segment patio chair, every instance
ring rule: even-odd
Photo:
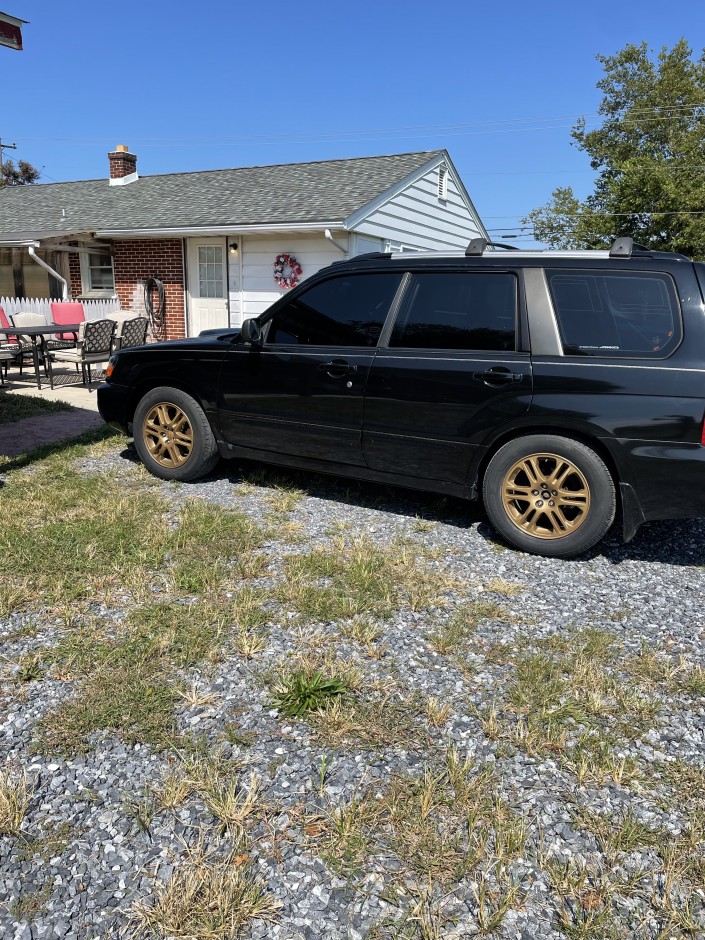
[[[7,373],[7,367],[10,361],[12,361],[16,358],[17,353],[10,351],[6,346],[0,346],[0,387],[4,386]]]
[[[148,326],[148,319],[145,317],[131,317],[117,322],[114,338],[114,351],[127,347],[145,345]]]
[[[17,340],[19,345],[19,350],[16,354],[21,376],[23,369],[23,364],[25,355],[33,355],[34,343],[30,337],[21,335],[21,326],[46,326],[46,320],[44,315],[30,311],[21,311],[11,316],[12,321],[10,325],[18,328]],[[38,342],[39,354],[42,359],[44,358],[44,341],[42,337],[39,337]]]
[[[56,362],[64,362],[81,366],[83,384],[88,386],[90,392],[91,370],[91,365],[109,360],[112,350],[112,341],[116,325],[114,321],[109,319],[104,319],[93,321],[83,321],[80,326],[76,348],[72,349],[63,349],[47,350],[47,358],[49,366],[50,388],[54,388],[52,365]]]
[[[12,351],[14,356],[18,355],[20,351],[20,345],[17,336],[7,335],[0,335],[0,350],[7,352]],[[12,325],[9,321],[2,306],[0,306],[0,327],[4,328],[8,328]]]
[[[52,318],[52,322],[59,324],[76,323],[85,323],[85,312],[82,302],[57,301],[50,304]],[[76,347],[76,341],[73,333],[60,333],[55,335],[54,339],[47,341],[47,349],[72,349]]]

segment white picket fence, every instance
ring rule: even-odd
[[[8,317],[24,311],[39,313],[43,315],[47,323],[52,322],[51,311],[51,300],[43,298],[16,298],[0,297],[0,306]],[[119,312],[121,308],[119,298],[100,300],[82,300],[86,320],[92,321],[102,319],[109,313]]]

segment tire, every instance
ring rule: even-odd
[[[191,396],[176,388],[158,387],[147,393],[140,401],[135,411],[133,422],[133,431],[135,447],[142,462],[153,475],[166,480],[191,481],[206,475],[218,462],[219,454],[216,442],[206,415],[200,406]]]
[[[483,483],[483,500],[487,514],[493,526],[509,543],[523,551],[549,557],[570,558],[585,552],[602,539],[614,520],[616,505],[615,487],[611,474],[600,456],[587,446],[577,441],[557,435],[538,434],[522,436],[507,443],[494,454],[486,470]]]

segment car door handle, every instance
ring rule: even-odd
[[[515,382],[521,382],[524,376],[520,373],[514,373],[502,367],[497,367],[481,372],[473,373],[473,379],[488,385],[497,385],[497,386],[509,384]]]
[[[343,377],[357,372],[357,366],[344,360],[334,360],[318,364],[318,370],[324,372],[332,377]]]

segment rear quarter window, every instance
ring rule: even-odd
[[[561,336],[564,354],[571,355],[626,358],[664,359],[676,349],[682,338],[681,315],[673,282],[669,275],[649,272],[568,271],[564,270],[546,270],[550,290]]]

